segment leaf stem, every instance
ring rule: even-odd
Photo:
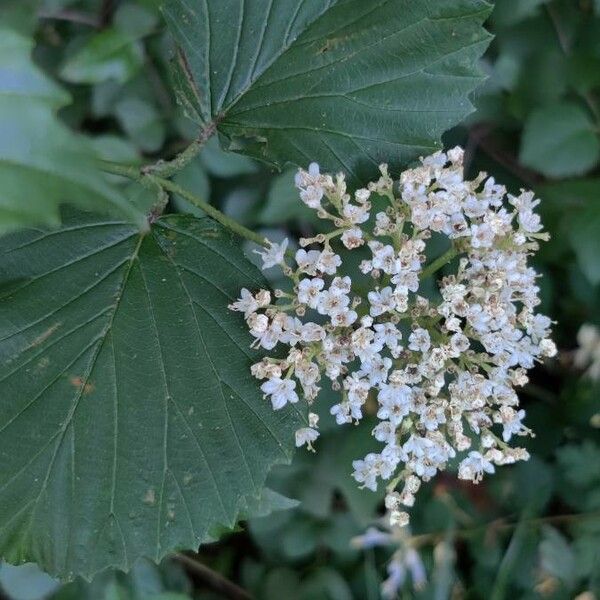
[[[160,176],[153,174],[146,173],[144,169],[141,170],[134,166],[130,166],[106,161],[102,161],[102,169],[106,172],[117,175],[123,176],[138,182],[143,185],[152,184],[157,186],[162,189],[180,196],[199,208],[232,232],[261,246],[268,247],[270,243],[263,236],[245,227],[233,219],[223,213],[205,201],[173,182]]]
[[[421,271],[421,280],[425,279],[432,275],[447,264],[454,258],[458,255],[458,250],[453,246],[432,262],[426,267]]]
[[[197,138],[172,160],[168,161],[160,160],[156,163],[152,165],[148,165],[142,168],[142,172],[147,175],[154,175],[167,178],[172,176],[190,163],[199,153],[209,139],[215,134],[217,126],[217,121],[210,121],[200,132]]]

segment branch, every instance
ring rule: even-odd
[[[107,27],[111,25],[118,0],[103,0],[100,8],[98,22],[99,20],[99,27],[102,29]]]
[[[212,590],[231,600],[252,600],[252,596],[245,590],[234,583],[227,579],[219,573],[211,569],[199,561],[184,554],[179,553],[173,556],[178,561],[189,571],[200,579]]]
[[[217,127],[217,121],[215,120],[207,124],[200,132],[197,138],[186,148],[171,161],[165,161],[161,160],[152,165],[148,165],[142,168],[143,173],[147,175],[154,175],[165,178],[170,177],[190,163],[199,153],[209,139],[215,134]]]
[[[512,530],[519,526],[533,527],[545,524],[554,524],[559,525],[588,520],[600,519],[600,510],[583,513],[576,513],[528,519],[523,519],[519,521],[509,521],[505,518],[500,518],[482,525],[470,528],[454,530],[453,535],[459,538],[465,538],[485,532],[489,530],[506,531]],[[447,530],[442,531],[422,534],[409,537],[408,543],[417,546],[428,544],[434,544],[446,538],[448,534]]]
[[[474,127],[470,132],[468,146],[472,154],[478,146],[482,151],[501,165],[526,184],[529,188],[533,188],[543,181],[543,178],[537,173],[522,166],[517,159],[513,155],[499,147],[494,143],[490,135],[492,129],[490,125],[483,123]]]
[[[96,16],[86,13],[80,11],[70,10],[51,11],[46,9],[40,9],[37,14],[38,18],[42,19],[67,21],[92,27],[96,29],[100,27],[100,23]]]
[[[422,270],[420,279],[423,280],[432,275],[451,261],[457,256],[459,252],[455,246],[453,246],[443,254],[433,261]]]

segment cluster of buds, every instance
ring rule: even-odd
[[[534,209],[539,202],[528,190],[513,196],[483,173],[470,182],[463,178],[463,150],[457,148],[422,159],[418,167],[404,171],[396,183],[382,164],[380,179],[350,194],[344,176],[321,174],[316,164],[298,172],[296,182],[301,200],[331,224],[330,232],[299,240],[300,249],[293,256],[286,241],[261,251],[265,269],[279,265],[291,282],[291,291],[244,290],[230,308],[244,313],[255,346],[270,350],[281,344],[290,348],[284,357],[266,357],[252,366],[252,374],[263,382],[260,388],[275,410],[302,398],[312,406],[326,377],[340,398],[329,410],[339,425],[360,421],[370,402],[379,421],[371,433],[384,447],[353,462],[353,477],[362,486],[376,491],[379,480],[387,483],[386,505],[395,525],[405,525],[419,487],[458,456],[458,477],[477,483],[497,466],[529,458],[525,449],[509,445],[513,437],[532,434],[522,423],[524,415],[515,389],[528,381],[526,372],[534,363],[557,353],[550,335],[551,319],[535,311],[540,302],[536,271],[527,262],[547,236]],[[296,433],[296,444],[312,446],[318,436],[317,416],[310,412],[310,423]],[[433,249],[443,247],[436,259],[427,260]],[[359,268],[343,269],[342,257]],[[453,273],[438,277],[444,266]],[[359,252],[360,260],[348,260]]]

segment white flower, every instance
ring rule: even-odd
[[[301,340],[305,342],[316,342],[321,341],[325,339],[325,331],[322,326],[311,322],[303,324],[301,332]]]
[[[343,216],[350,224],[355,225],[363,223],[369,219],[369,204],[357,205],[353,205],[349,203],[345,203],[343,207],[342,212]]]
[[[410,334],[409,339],[409,344],[408,348],[414,351],[418,351],[424,353],[430,349],[431,345],[430,334],[426,329],[421,328],[417,328]]]
[[[525,416],[525,411],[523,410],[516,411],[510,407],[506,406],[502,406],[499,411],[499,416],[498,421],[502,423],[503,427],[502,437],[505,442],[509,441],[513,435],[518,435],[522,433],[526,433],[527,429],[523,426],[522,421]]]
[[[496,471],[492,463],[488,460],[479,452],[475,451],[471,451],[466,458],[462,460],[459,466],[458,477],[462,479],[470,480],[476,483],[480,482],[485,472],[491,474]]]
[[[372,434],[378,441],[386,443],[395,443],[396,439],[396,428],[392,422],[388,421],[381,421],[373,430]]]
[[[390,522],[391,526],[404,527],[409,524],[409,517],[408,512],[395,510],[390,512]]]
[[[369,549],[378,546],[382,546],[391,544],[393,540],[392,536],[388,533],[383,532],[373,527],[369,527],[363,535],[352,538],[351,542],[351,546],[362,549]]]
[[[319,432],[311,427],[306,427],[300,429],[295,432],[295,443],[296,447],[300,447],[306,444],[309,449],[313,449],[312,443],[316,441],[319,436]]]
[[[259,309],[259,305],[255,298],[246,288],[242,288],[240,292],[240,298],[236,302],[229,304],[228,309],[235,311],[244,312],[244,316],[247,318],[250,314],[254,313]]]
[[[285,255],[289,242],[287,238],[280,244],[274,243],[269,241],[269,249],[255,250],[255,253],[260,255],[263,261],[262,270],[283,264]]]
[[[329,289],[330,292],[340,294],[340,295],[349,294],[351,290],[351,281],[350,277],[346,276],[344,277],[335,277],[333,280]]]
[[[299,399],[297,393],[295,392],[296,382],[291,379],[282,379],[279,377],[273,377],[261,385],[261,389],[266,397],[270,395],[272,405],[275,410],[281,409],[288,403],[296,403]]]
[[[320,252],[315,250],[305,251],[304,249],[300,249],[296,252],[295,259],[297,264],[301,272],[311,275],[316,275],[317,263],[320,257]]]
[[[298,286],[298,293],[297,298],[300,303],[305,304],[314,309],[316,308],[319,302],[320,294],[324,286],[324,281],[320,278],[306,279],[301,280]]]
[[[341,264],[341,258],[330,250],[326,249],[320,255],[316,265],[317,270],[329,275],[334,275],[337,269]]]
[[[341,240],[345,247],[351,250],[360,247],[364,243],[363,234],[362,230],[358,228],[352,228],[344,231],[341,237]]]
[[[346,310],[350,302],[349,297],[334,290],[335,291],[328,290],[319,294],[317,305],[316,307],[318,312],[323,315],[327,315],[332,316],[340,314]]]
[[[394,310],[396,304],[393,291],[391,287],[386,287],[381,290],[376,290],[368,293],[368,299],[370,303],[370,315],[374,317],[390,311]]]
[[[364,460],[356,460],[351,463],[355,471],[351,474],[357,482],[362,484],[362,487],[366,487],[373,491],[377,491],[377,482],[376,480],[378,473],[377,465],[379,456],[374,453],[368,453]]]
[[[409,412],[411,406],[412,396],[412,389],[406,385],[381,384],[378,399],[380,407],[377,413],[378,418],[384,420],[388,420],[396,427],[401,424],[402,420]]]
[[[540,231],[542,228],[541,220],[539,215],[529,210],[519,211],[518,217],[519,223],[523,230],[529,233],[534,233]]]
[[[485,223],[480,225],[474,224],[471,227],[471,243],[474,248],[488,248],[492,246],[495,234],[492,228]]]
[[[353,310],[344,310],[331,315],[331,323],[336,327],[348,327],[354,323],[358,319],[358,314]]]
[[[382,270],[388,274],[393,274],[397,273],[400,267],[393,246],[376,241],[370,241],[368,244],[373,254],[372,265],[373,268]]]

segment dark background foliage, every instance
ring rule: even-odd
[[[537,435],[526,444],[533,457],[529,462],[502,469],[477,487],[459,482],[451,474],[435,478],[421,494],[405,541],[416,546],[428,570],[428,585],[416,590],[408,576],[401,598],[535,598],[592,600],[600,595],[600,385],[574,364],[578,328],[585,323],[600,325],[600,7],[598,0],[499,0],[486,26],[496,36],[482,62],[488,79],[475,95],[476,112],[444,137],[446,145],[462,144],[466,149],[469,172],[484,170],[513,189],[533,188],[543,200],[540,209],[552,238],[536,259],[543,290],[543,311],[557,321],[555,337],[560,350],[557,359],[535,370],[521,397],[528,414],[527,424]],[[89,584],[80,580],[62,587],[32,567],[0,566],[0,581],[4,597],[16,600],[43,598],[67,599],[172,600],[231,597],[242,592],[228,589],[221,576],[265,600],[377,598],[392,548],[362,551],[349,543],[381,514],[380,495],[358,491],[349,476],[349,463],[370,443],[368,422],[350,431],[326,425],[315,456],[300,451],[291,467],[276,468],[269,485],[299,503],[296,507],[243,523],[219,542],[200,549],[199,556],[168,559],[158,567],[140,561],[131,574],[104,573]],[[168,73],[171,44],[158,9],[159,0],[45,0],[41,6],[19,0],[2,0],[0,18],[36,35],[35,60],[43,69],[67,86],[75,101],[59,113],[65,124],[90,136],[98,152],[107,158],[139,164],[178,153],[195,133],[172,96]],[[277,239],[305,234],[316,226],[312,217],[296,199],[290,172],[274,173],[249,158],[223,152],[214,138],[200,156],[175,178],[177,182],[251,228]],[[167,210],[175,212],[202,212],[175,196]],[[146,193],[133,185],[126,193]]]

